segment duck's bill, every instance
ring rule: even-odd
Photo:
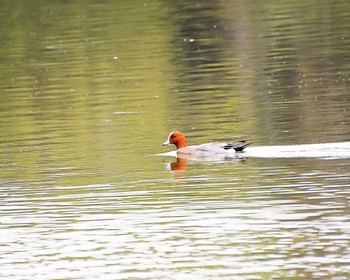
[[[168,140],[166,141],[161,145],[164,146],[170,146],[171,144]]]

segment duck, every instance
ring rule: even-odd
[[[167,140],[161,146],[169,146],[172,144],[176,146],[176,151],[178,156],[185,155],[201,156],[205,156],[217,154],[223,155],[226,157],[233,156],[237,152],[242,152],[247,146],[252,143],[244,140],[236,142],[226,143],[209,143],[191,146],[188,145],[188,142],[184,134],[178,131],[172,131],[168,136]]]

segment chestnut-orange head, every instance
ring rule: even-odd
[[[163,146],[173,144],[175,145],[177,149],[180,149],[185,147],[188,145],[187,142],[186,138],[185,138],[184,134],[178,131],[174,131],[169,134],[167,141],[166,141],[161,145]]]

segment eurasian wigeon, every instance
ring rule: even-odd
[[[206,154],[232,154],[232,152],[240,152],[244,150],[247,146],[252,143],[245,141],[241,141],[234,143],[210,143],[192,146],[188,146],[187,140],[183,133],[178,131],[174,131],[169,134],[168,139],[161,145],[164,146],[174,144],[177,149],[177,154],[203,155]]]

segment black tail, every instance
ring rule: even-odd
[[[248,145],[252,144],[252,142],[248,142],[244,140],[242,141],[241,141],[234,143],[229,143],[222,147],[226,150],[230,149],[234,149],[236,152],[240,152],[244,150]]]

